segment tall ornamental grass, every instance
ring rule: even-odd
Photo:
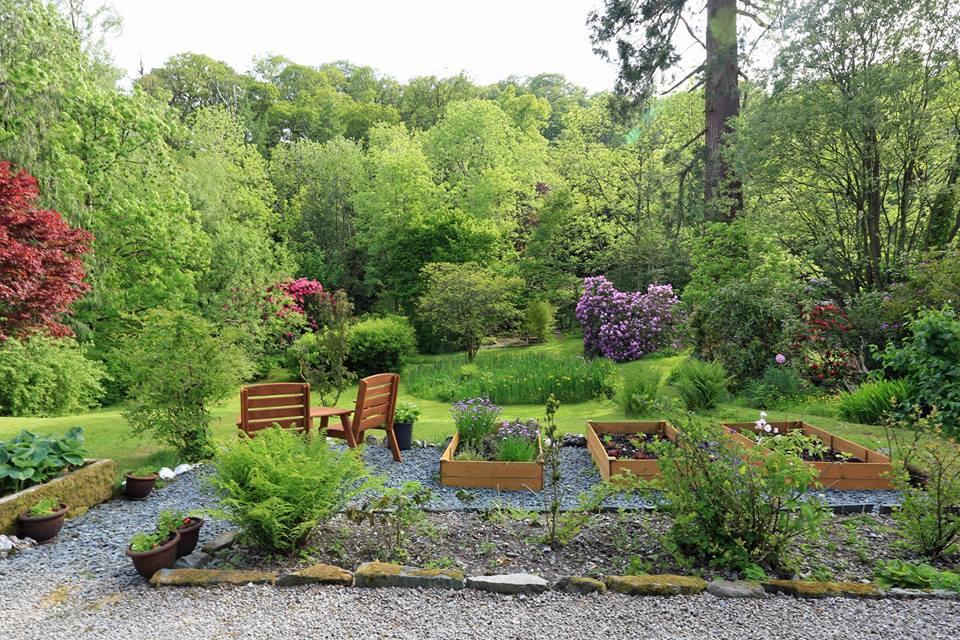
[[[576,403],[600,397],[611,397],[619,383],[615,365],[610,360],[603,358],[588,360],[578,356],[562,356],[542,354],[503,353],[477,359],[473,364],[465,364],[461,361],[445,360],[426,365],[410,367],[404,376],[408,391],[415,396],[453,402],[475,397],[486,397],[497,404],[541,404],[552,394],[563,402]]]

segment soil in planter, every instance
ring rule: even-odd
[[[814,454],[805,450],[801,453],[801,457],[804,461],[811,462],[839,462],[862,463],[862,460],[847,453],[830,448],[827,448],[821,453]],[[760,444],[763,445],[762,440],[766,437],[760,435]]]
[[[659,434],[647,433],[632,433],[628,434],[605,434],[601,436],[601,441],[608,456],[620,460],[654,460],[658,457],[653,450],[653,445],[664,442],[673,444],[669,439],[663,438]]]

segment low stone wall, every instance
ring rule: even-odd
[[[68,517],[73,517],[84,512],[90,507],[112,498],[116,476],[115,465],[112,459],[88,460],[84,466],[65,475],[58,477],[43,484],[30,487],[20,492],[0,498],[0,533],[16,534],[17,516],[31,507],[41,498],[54,497],[70,506]]]

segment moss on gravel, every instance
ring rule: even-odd
[[[188,569],[161,569],[150,579],[150,584],[154,586],[205,586],[223,584],[243,585],[248,584],[274,584],[276,580],[276,574],[259,571],[243,570]]]
[[[800,597],[811,598],[836,597],[878,597],[882,596],[882,590],[875,584],[869,583],[819,581],[770,580],[762,584],[767,591],[775,593],[784,593]]]
[[[665,574],[658,575],[626,576],[608,576],[606,582],[607,587],[612,591],[629,595],[688,595],[700,593],[706,589],[707,583],[702,579],[694,577]]]

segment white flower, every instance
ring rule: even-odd
[[[769,424],[765,424],[764,427],[764,431],[768,433],[772,432],[772,428]]]
[[[773,429],[773,433],[775,434],[779,434],[779,429],[775,427]]]
[[[761,420],[765,420],[768,414],[764,411],[761,411],[759,415],[760,415]]]

